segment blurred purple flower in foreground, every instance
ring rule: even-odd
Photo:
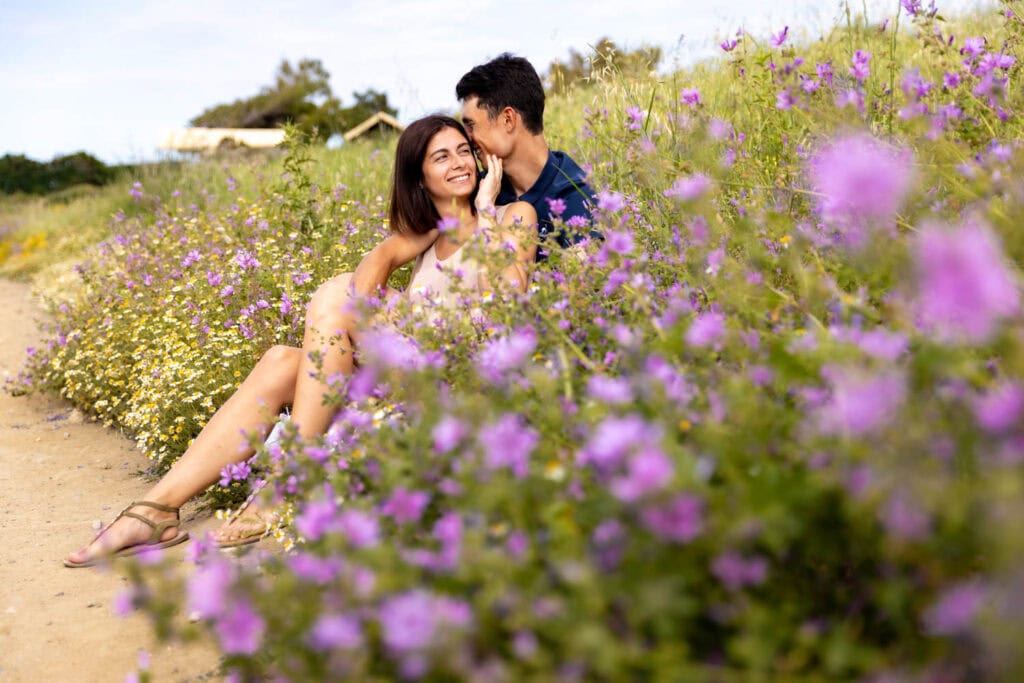
[[[691,201],[698,198],[706,192],[710,186],[710,180],[706,175],[699,173],[677,179],[671,187],[663,192],[664,196],[682,201]]]
[[[656,535],[665,540],[677,542],[687,542],[697,537],[703,528],[703,505],[701,500],[693,495],[681,494],[667,504],[659,507],[651,507],[644,510],[641,515],[644,526]]]
[[[446,453],[453,449],[466,434],[467,430],[464,424],[456,418],[446,414],[435,426],[432,433],[434,448],[437,453]]]
[[[489,469],[508,467],[517,478],[526,477],[529,457],[539,441],[539,434],[525,424],[520,416],[508,413],[496,422],[481,429],[479,435],[480,443],[485,453],[485,461]]]
[[[315,648],[323,651],[327,651],[338,648],[343,649],[355,649],[362,646],[362,634],[358,619],[343,615],[332,615],[328,614],[320,617],[311,630],[309,637],[311,645]]]
[[[261,616],[246,602],[239,601],[232,604],[217,621],[216,629],[223,653],[227,655],[234,654],[242,654],[251,655],[256,653],[260,646],[265,629],[265,623]]]
[[[701,103],[701,97],[698,89],[694,88],[684,88],[680,93],[680,102],[694,108]]]
[[[198,566],[194,574],[189,578],[187,586],[187,599],[189,611],[201,618],[209,618],[219,616],[224,610],[226,592],[234,579],[233,565],[229,562],[217,560],[212,560]]]
[[[770,44],[774,47],[780,47],[786,42],[788,35],[788,24],[783,30],[776,34],[772,34],[770,37]]]
[[[716,343],[725,333],[725,317],[721,313],[707,312],[697,316],[686,333],[685,338],[688,345],[695,347],[707,347]]]
[[[757,557],[748,559],[737,553],[728,551],[715,558],[712,564],[712,572],[728,590],[737,590],[749,585],[754,586],[763,583],[767,575],[767,561],[763,558]]]
[[[819,194],[818,209],[824,219],[845,228],[846,241],[857,247],[867,238],[866,229],[893,220],[913,182],[912,158],[909,152],[893,150],[866,134],[856,134],[836,139],[813,156],[809,166],[812,189]]]
[[[876,431],[886,426],[897,415],[905,396],[905,379],[902,374],[892,371],[869,374],[853,369],[834,366],[824,366],[820,372],[830,386],[830,396],[815,414],[818,429],[827,434],[844,434],[861,435]]]
[[[924,622],[929,632],[938,635],[949,635],[961,632],[968,628],[971,624],[982,606],[984,599],[984,592],[981,587],[973,583],[964,583],[947,590],[929,610],[924,614]]]
[[[852,65],[849,70],[850,74],[854,76],[860,82],[866,80],[870,75],[869,63],[871,58],[871,53],[857,49],[852,59]]]
[[[528,327],[513,331],[507,336],[488,341],[479,352],[476,360],[476,364],[479,374],[492,383],[499,383],[510,372],[519,368],[526,361],[536,348],[537,342],[536,332]]]
[[[1020,296],[1015,276],[1004,256],[998,239],[992,231],[980,224],[969,222],[960,228],[949,230],[936,226],[926,226],[919,234],[916,247],[916,257],[919,289],[917,309],[919,324],[945,341],[963,341],[974,343],[986,342],[995,331],[1000,319],[1020,314]]]
[[[1024,388],[1016,384],[1006,382],[995,387],[990,391],[974,399],[972,405],[975,416],[980,426],[992,433],[1003,433],[1020,424],[1024,414]]]

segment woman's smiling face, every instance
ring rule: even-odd
[[[469,198],[476,186],[477,178],[476,162],[469,142],[457,129],[446,127],[434,135],[428,144],[422,167],[423,180],[422,184],[435,202],[446,202],[456,198]]]

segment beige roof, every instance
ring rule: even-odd
[[[231,140],[238,144],[253,148],[267,148],[274,147],[282,143],[285,138],[285,131],[281,129],[245,129],[223,128],[201,128],[197,127],[175,130],[166,135],[160,145],[161,149],[180,151],[212,151],[217,149],[221,143],[227,140]]]
[[[403,131],[404,127],[392,116],[384,112],[378,112],[345,133],[343,137],[346,142],[355,139],[380,123],[388,125],[399,131]]]

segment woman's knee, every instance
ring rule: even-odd
[[[283,345],[275,345],[268,349],[259,360],[253,372],[262,383],[273,382],[273,383],[294,384],[302,356],[302,349]]]
[[[342,319],[348,314],[353,295],[352,280],[354,276],[350,273],[344,273],[328,280],[321,285],[313,295],[307,308],[306,318],[307,324],[318,327],[325,323],[331,323]]]

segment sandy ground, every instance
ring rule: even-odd
[[[13,397],[0,390],[0,681],[123,681],[129,672],[136,670],[139,649],[148,651],[153,681],[216,680],[217,654],[206,645],[158,644],[145,617],[138,615],[120,619],[111,610],[114,597],[128,582],[116,571],[63,568],[62,557],[92,537],[94,520],[108,521],[128,502],[141,496],[149,484],[138,474],[147,463],[133,443],[116,432],[85,420],[61,400],[41,396]],[[39,341],[35,322],[43,313],[30,297],[30,286],[0,279],[0,376],[18,374],[25,348]],[[187,506],[182,512],[183,526],[195,535],[215,526],[218,521]],[[174,556],[182,556],[187,542],[167,551]]]

